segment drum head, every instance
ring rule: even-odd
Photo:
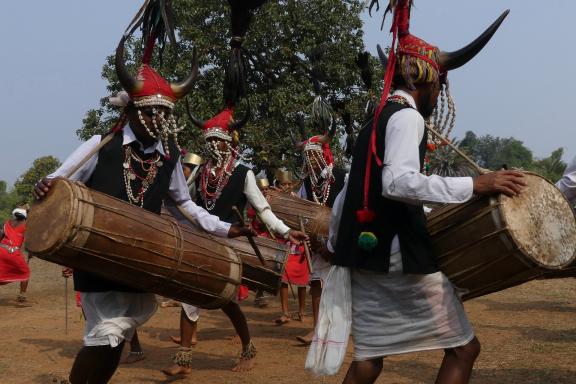
[[[53,180],[51,189],[46,197],[41,201],[32,205],[27,221],[26,238],[26,247],[29,252],[40,255],[50,253],[56,250],[65,242],[72,227],[73,195],[71,184],[64,180]]]
[[[502,195],[500,199],[502,206],[502,216],[516,244],[525,255],[543,267],[551,269],[558,269],[568,265],[574,260],[576,249],[576,224],[574,212],[561,192],[552,184],[542,177],[528,172],[526,176],[528,187],[520,196],[512,198]]]

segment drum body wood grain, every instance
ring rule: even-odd
[[[241,263],[235,251],[209,235],[191,228],[179,226],[176,221],[160,216],[101,193],[89,189],[78,183],[60,179],[54,180],[51,190],[45,199],[32,207],[28,220],[26,248],[33,254],[42,259],[70,267],[84,270],[133,287],[195,305],[202,308],[219,308],[234,298],[241,277]]]
[[[289,249],[287,245],[281,244],[274,240],[261,237],[255,237],[254,239],[265,261],[263,266],[246,238],[225,239],[225,243],[236,251],[242,262],[242,283],[254,291],[258,290],[262,290],[276,295],[279,291],[285,267],[289,253]]]
[[[428,217],[428,228],[439,263],[440,269],[448,276],[455,286],[464,290],[463,299],[470,299],[521,284],[541,276],[548,271],[561,270],[573,262],[576,250],[576,227],[574,214],[568,202],[557,188],[545,179],[537,175],[528,173],[526,177],[528,188],[518,197],[510,198],[503,195],[477,198],[463,204],[444,206],[433,211]]]
[[[271,191],[268,196],[268,200],[274,214],[286,223],[285,224],[294,229],[300,230],[300,224],[299,217],[302,217],[307,234],[311,236],[319,236],[324,238],[328,237],[331,209],[321,205],[292,195],[277,191]]]

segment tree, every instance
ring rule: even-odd
[[[0,179],[0,224],[10,217],[12,209],[18,204],[18,197],[14,189],[8,190],[6,181]]]
[[[531,169],[533,162],[533,155],[531,150],[524,146],[522,142],[514,138],[503,138],[487,135],[479,137],[471,131],[467,131],[465,136],[460,145],[481,167],[493,170],[501,169],[503,165],[512,168]]]
[[[549,179],[550,181],[555,182],[559,180],[562,176],[567,165],[562,160],[563,152],[563,148],[558,148],[557,150],[553,151],[549,157],[535,161],[531,169],[535,172]]]
[[[60,165],[60,161],[52,156],[45,156],[34,160],[33,164],[26,172],[21,175],[15,183],[14,188],[15,192],[21,203],[27,202],[32,199],[32,191],[37,181],[55,171]]]
[[[323,74],[323,95],[342,113],[342,105],[361,121],[363,108],[368,96],[362,88],[359,72],[354,64],[357,54],[364,48],[361,16],[364,0],[280,0],[267,2],[257,13],[244,45],[251,68],[249,79],[249,97],[252,113],[251,122],[242,130],[241,147],[253,156],[251,161],[258,169],[278,167],[282,165],[294,166],[293,151],[290,137],[283,123],[293,126],[292,115],[298,112],[309,112],[314,95],[312,86],[302,62],[308,62],[320,52],[318,67]],[[227,3],[222,1],[197,2],[190,0],[174,0],[173,5],[175,10],[180,41],[174,51],[166,50],[162,67],[155,56],[155,65],[166,78],[173,80],[182,78],[188,73],[192,47],[196,47],[200,57],[201,73],[194,91],[188,96],[194,115],[206,120],[222,109],[222,85],[225,66],[228,60],[229,20]],[[87,112],[83,126],[76,134],[84,140],[96,133],[106,132],[117,119],[118,112],[102,98],[100,108]],[[183,102],[178,104],[175,113],[180,117],[179,122],[188,128],[179,136],[182,146],[196,152],[202,150],[201,132],[192,125],[185,113]],[[101,75],[109,82],[108,89],[111,93],[120,91],[113,65],[113,57],[109,57]],[[140,57],[142,42],[133,40],[127,46],[127,59],[135,72],[135,57]],[[318,134],[309,129],[307,135]],[[371,58],[372,65],[378,62]],[[380,67],[376,74],[383,73]],[[337,147],[338,137],[333,142]]]

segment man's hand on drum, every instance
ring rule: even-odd
[[[522,172],[510,170],[502,170],[484,174],[474,178],[473,190],[475,194],[482,195],[487,195],[501,193],[511,197],[519,195],[527,185]]]
[[[247,226],[237,225],[231,225],[231,226],[228,233],[228,238],[232,238],[244,236],[248,237],[251,236],[257,236],[257,234],[255,230]]]
[[[294,244],[298,244],[299,245],[304,241],[305,241],[309,239],[308,235],[307,235],[303,232],[295,230],[290,230],[288,234],[288,240]]]
[[[44,198],[50,189],[52,184],[50,180],[46,178],[44,178],[40,180],[35,184],[34,189],[32,193],[34,197],[36,200],[40,200]]]

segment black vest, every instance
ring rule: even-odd
[[[86,185],[92,189],[122,200],[128,201],[127,191],[124,182],[123,165],[124,161],[123,138],[123,132],[117,132],[111,141],[100,150],[98,156],[98,162],[94,171]],[[179,152],[174,143],[170,140],[170,154],[178,154],[170,159],[162,158],[163,166],[159,168],[156,178],[145,194],[143,208],[154,213],[160,213],[163,199],[168,192],[172,173],[179,157]],[[74,290],[82,292],[101,292],[108,291],[141,292],[141,291],[75,268],[74,273]],[[156,154],[145,155],[140,151],[138,142],[134,141],[131,145],[140,158],[146,159]],[[141,169],[135,168],[137,174],[144,174]],[[140,187],[132,183],[133,190],[136,191]]]
[[[344,186],[346,173],[343,169],[338,168],[334,168],[333,171],[334,181],[331,186],[329,195],[325,205],[331,209],[337,196]],[[308,201],[314,201],[312,190],[312,186],[310,177],[306,177],[304,180],[304,185]]]
[[[367,224],[358,224],[355,212],[363,208],[363,195],[367,156],[372,128],[372,124],[368,124],[360,133],[356,144],[339,229],[335,256],[332,264],[353,268],[388,273],[390,264],[390,250],[393,238],[398,234],[404,273],[417,274],[430,274],[438,271],[436,259],[432,252],[430,239],[426,226],[426,219],[422,205],[411,205],[382,197],[382,168],[378,167],[373,159],[369,191],[369,206],[376,214],[376,220]],[[377,130],[377,152],[380,156],[384,155],[386,130],[390,117],[397,112],[408,107],[390,101],[383,109],[379,119]],[[362,250],[358,245],[358,237],[363,230],[372,232],[378,237],[378,245],[371,251]],[[420,162],[422,168],[425,154],[428,134],[426,130],[419,146]]]
[[[212,214],[219,217],[222,221],[234,224],[237,224],[239,221],[236,215],[232,209],[233,206],[236,206],[240,212],[243,212],[246,205],[247,201],[244,191],[246,176],[249,168],[239,163],[235,168],[217,200],[213,209],[209,211]],[[202,175],[199,175],[196,181],[197,188],[196,201],[197,205],[207,209],[205,201],[202,199],[202,195],[200,191],[200,186]]]

